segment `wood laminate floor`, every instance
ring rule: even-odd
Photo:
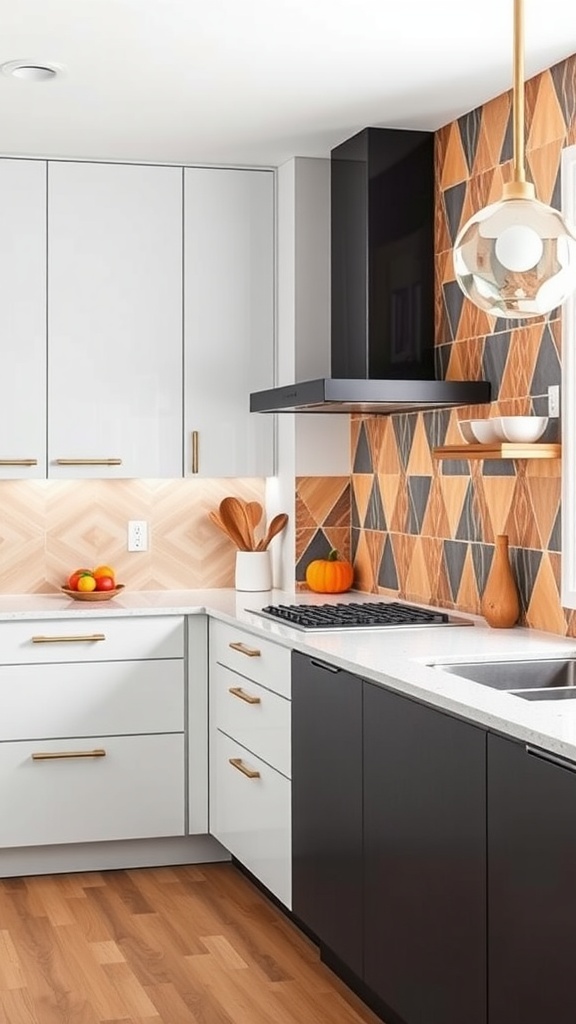
[[[316,947],[231,864],[206,865],[47,876],[0,880],[0,1024],[379,1024],[379,1020],[320,962]]]

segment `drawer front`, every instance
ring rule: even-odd
[[[57,620],[23,620],[0,624],[0,659],[3,664],[122,660],[133,660],[141,658],[182,658],[184,654],[184,617],[162,616],[113,618],[81,616]]]
[[[27,665],[0,666],[0,740],[10,740],[146,733],[180,732],[184,730],[185,685],[183,660],[125,661],[106,663]]]
[[[248,678],[289,699],[290,695],[290,676],[291,653],[289,649],[235,627],[212,619],[210,625],[210,659]]]
[[[291,778],[291,706],[290,701],[253,682],[244,679],[223,666],[216,664],[211,668],[210,693],[211,730],[219,729],[286,776]]]
[[[287,907],[291,909],[291,785],[288,779],[218,731],[213,737],[211,748],[210,832]],[[236,760],[248,772],[259,772],[258,777],[249,777],[232,764],[230,760]]]
[[[131,737],[92,737],[82,740],[21,742],[0,744],[0,847],[10,847],[74,843],[184,835],[184,738],[181,734]],[[34,760],[31,755],[104,750],[105,756]]]

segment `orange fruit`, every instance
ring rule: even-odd
[[[91,575],[83,575],[78,579],[77,586],[77,590],[80,592],[93,592],[96,588],[96,579]]]
[[[92,573],[95,579],[102,577],[109,577],[113,579],[115,578],[115,570],[111,567],[107,565],[100,565],[95,568]]]

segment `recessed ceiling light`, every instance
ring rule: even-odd
[[[21,60],[7,62],[1,65],[1,69],[4,74],[11,77],[16,77],[24,80],[36,82],[42,82],[54,80],[63,70],[62,66],[54,63],[37,63],[33,61]]]

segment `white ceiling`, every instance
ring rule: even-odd
[[[293,156],[328,156],[330,148],[367,125],[428,129],[436,128],[511,87],[513,0],[273,0],[0,0],[0,63],[21,59],[65,65],[65,73],[54,82],[34,83],[0,75],[0,154],[162,162],[278,165]],[[576,19],[572,0],[525,0],[526,78],[576,52]]]

